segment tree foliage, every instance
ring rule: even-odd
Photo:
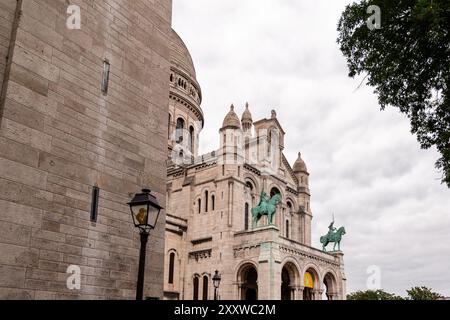
[[[416,135],[422,148],[427,149],[434,146],[440,154],[435,166],[442,172],[442,182],[450,186],[450,0],[363,0],[347,6],[340,19],[338,26],[339,35],[337,41],[347,61],[350,78],[359,75],[366,75],[368,84],[374,88],[382,109],[388,106],[396,107],[410,119],[412,133]],[[369,5],[377,5],[381,10],[381,28],[370,30],[366,23],[372,12],[366,13]]]
[[[411,300],[436,300],[444,297],[438,293],[432,291],[432,289],[423,286],[421,287],[414,287],[409,290],[407,290],[408,298]]]
[[[347,300],[403,300],[403,298],[394,294],[389,293],[384,291],[385,290],[368,290],[364,291],[358,291],[347,295]]]
[[[383,290],[372,290],[358,291],[347,295],[347,300],[436,300],[444,297],[441,294],[434,292],[430,288],[422,286],[423,287],[414,287],[406,291],[408,296],[406,298],[387,292]]]

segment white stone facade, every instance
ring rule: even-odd
[[[164,295],[166,299],[209,300],[214,298],[213,276],[216,270],[221,274],[221,280],[218,295],[220,299],[234,300],[303,299],[345,299],[345,281],[342,252],[326,253],[311,247],[311,221],[313,216],[310,204],[309,174],[300,154],[292,168],[283,154],[285,133],[277,119],[275,110],[269,118],[253,122],[248,103],[240,121],[232,105],[219,131],[220,148],[210,153],[198,157],[199,134],[204,122],[201,107],[201,90],[195,78],[195,71],[190,54],[179,37],[178,49],[173,51],[185,54],[172,57],[171,94],[169,105],[169,159],[167,184]],[[261,190],[272,196],[279,192],[282,200],[277,206],[273,225],[268,224],[267,217],[263,217],[256,226],[253,225],[251,209],[259,204]]]

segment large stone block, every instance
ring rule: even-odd
[[[12,266],[0,265],[0,287],[21,288],[23,288],[24,285],[26,268],[22,267],[16,267]]]

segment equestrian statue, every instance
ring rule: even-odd
[[[275,214],[276,210],[276,206],[280,203],[281,199],[280,194],[276,194],[271,198],[268,197],[266,193],[263,190],[260,195],[260,200],[257,206],[251,209],[252,216],[253,220],[253,228],[255,228],[258,222],[262,216],[267,215],[268,217],[268,224],[273,226],[273,218]]]
[[[346,233],[344,227],[340,227],[340,228],[336,230],[334,226],[334,220],[329,226],[328,228],[329,230],[327,234],[323,236],[320,237],[320,242],[322,243],[324,253],[326,250],[326,246],[330,243],[334,242],[333,251],[337,251],[335,250],[336,246],[337,243],[338,247],[338,251],[340,251],[340,244],[342,237]]]

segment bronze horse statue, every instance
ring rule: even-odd
[[[340,242],[342,238],[342,236],[346,233],[344,227],[340,227],[336,232],[332,232],[334,231],[332,230],[325,235],[320,237],[320,242],[322,243],[323,247],[323,251],[326,251],[326,246],[330,243],[334,242],[333,251],[335,251],[336,244],[338,244],[338,250],[340,250]]]
[[[281,198],[280,194],[275,194],[271,199],[267,200],[263,191],[261,194],[261,199],[260,204],[251,210],[253,219],[253,228],[255,228],[258,222],[262,216],[267,215],[268,217],[268,224],[271,225],[273,224],[273,218],[275,214],[276,210],[276,207],[281,200]]]

